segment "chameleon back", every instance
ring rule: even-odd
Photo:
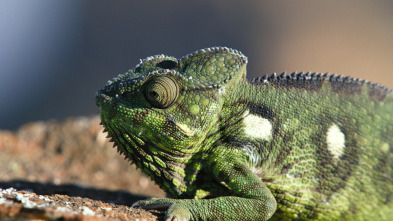
[[[249,155],[249,165],[272,191],[278,203],[278,210],[273,217],[330,219],[336,218],[377,220],[386,219],[393,216],[392,208],[393,200],[393,96],[390,90],[364,81],[332,75],[312,73],[294,73],[290,75],[283,74],[279,76],[274,75],[253,79],[248,83],[243,84],[235,93],[238,97],[232,106],[240,106],[240,113],[242,113],[244,142],[249,142],[243,150]]]

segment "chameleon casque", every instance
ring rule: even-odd
[[[393,220],[393,94],[391,90],[362,80],[333,75],[313,73],[274,74],[250,80],[246,79],[247,57],[236,50],[221,47],[199,50],[180,59],[163,55],[149,57],[143,60],[135,67],[110,81],[96,93],[96,102],[101,111],[101,122],[117,149],[160,186],[171,198],[154,198],[137,202],[137,206],[147,209],[167,209],[165,220],[309,220]]]

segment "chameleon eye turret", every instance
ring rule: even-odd
[[[148,102],[154,107],[162,109],[167,108],[172,105],[174,101],[176,101],[177,98],[179,94],[179,88],[176,82],[172,78],[165,76],[157,76],[159,77],[154,77],[147,82],[145,90],[145,96]]]

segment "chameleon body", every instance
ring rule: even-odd
[[[274,74],[246,81],[246,71],[247,57],[235,50],[222,47],[203,49],[179,59],[162,55],[148,57],[135,67],[110,81],[96,93],[96,102],[101,111],[101,122],[117,149],[160,186],[172,198],[156,198],[140,201],[135,205],[148,209],[167,209],[166,220],[346,220],[393,220],[393,94],[389,89],[364,81],[335,75],[312,73]]]

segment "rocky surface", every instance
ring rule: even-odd
[[[145,176],[120,155],[116,151],[105,137],[98,117],[69,119],[64,122],[40,122],[27,124],[15,132],[7,131],[0,131],[0,220],[138,220],[155,220],[163,218],[163,213],[159,211],[146,211],[129,207],[136,201],[152,196],[159,197],[165,197],[164,193]]]
[[[87,198],[77,197],[72,197],[65,195],[56,194],[48,195],[38,195],[29,191],[17,191],[12,188],[7,189],[0,189],[0,202],[1,220],[157,220],[157,216],[149,212],[139,209],[129,209],[129,207],[122,205],[111,204],[100,201]]]

